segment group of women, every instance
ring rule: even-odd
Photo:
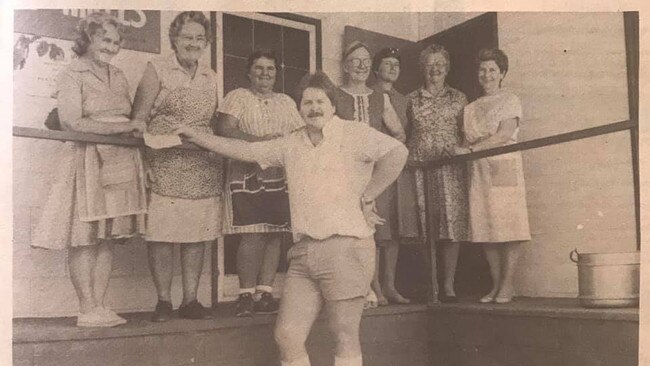
[[[450,86],[445,82],[451,66],[449,53],[440,45],[430,45],[420,53],[419,64],[423,79],[423,86],[406,96],[406,103],[400,103],[399,94],[391,88],[396,78],[384,73],[381,65],[394,63],[399,74],[400,54],[394,49],[381,50],[372,61],[370,49],[361,42],[353,42],[345,49],[342,66],[345,81],[337,96],[337,114],[343,118],[366,123],[406,143],[412,161],[425,162],[516,143],[522,113],[520,101],[515,95],[501,88],[502,81],[508,70],[508,58],[500,49],[484,49],[478,54],[477,63],[478,82],[485,93],[469,105],[466,95]],[[467,164],[450,164],[434,169],[416,169],[415,174],[415,186],[422,237],[429,232],[436,233],[435,239],[441,247],[444,285],[439,298],[444,302],[457,302],[454,283],[460,243],[479,243],[483,246],[490,269],[493,285],[489,293],[481,298],[481,302],[507,303],[512,300],[514,292],[513,279],[519,244],[530,239],[521,154],[516,152],[471,161]],[[391,186],[376,202],[381,217],[387,218],[387,224],[377,228],[375,239],[378,245],[400,241],[399,225],[391,225],[392,221],[404,220],[399,215],[406,207],[395,207],[395,189]],[[377,296],[377,301],[370,295],[369,302],[386,303],[386,298],[399,303],[409,302],[395,290],[394,281],[395,261],[384,261],[384,284],[379,286],[376,275],[372,288]],[[379,87],[369,89],[366,85],[372,64]],[[425,197],[430,197],[427,216]]]
[[[143,235],[147,240],[149,264],[158,298],[152,321],[167,321],[173,314],[171,291],[174,247],[180,247],[183,298],[177,315],[191,319],[209,319],[210,313],[196,300],[205,246],[223,234],[242,234],[236,260],[240,286],[236,316],[277,312],[277,302],[271,294],[281,252],[281,235],[291,230],[284,172],[280,169],[261,169],[257,166],[229,160],[226,169],[220,156],[203,150],[146,148],[143,155],[138,147],[66,142],[62,150],[52,188],[33,239],[33,246],[51,249],[67,249],[71,279],[80,302],[77,326],[108,327],[127,322],[103,303],[111,274],[113,245],[126,242],[128,238]],[[173,55],[148,62],[132,103],[125,74],[109,62],[121,50],[122,25],[107,13],[92,14],[79,22],[74,50],[78,57],[59,75],[57,83],[58,114],[63,130],[110,135],[146,132],[153,135],[172,134],[180,124],[204,132],[250,141],[264,141],[288,134],[304,125],[292,98],[273,91],[280,65],[272,51],[257,51],[250,55],[245,72],[251,87],[232,90],[218,107],[215,72],[199,61],[211,38],[210,24],[202,12],[181,12],[171,23],[168,33]],[[468,106],[465,95],[444,83],[449,69],[449,56],[441,46],[431,46],[423,51],[420,59],[425,85],[397,104],[395,90],[370,88],[366,84],[371,70],[398,78],[400,57],[396,49],[373,61],[369,47],[357,41],[346,48],[342,62],[345,80],[335,96],[337,114],[342,118],[365,123],[406,143],[414,160],[423,161],[515,142],[522,112],[517,97],[499,88],[508,68],[506,56],[499,50],[486,50],[479,55],[479,81],[486,94]],[[484,242],[495,288],[480,301],[507,302],[513,296],[512,277],[518,242],[529,239],[520,155],[513,153],[469,163],[469,194],[465,189],[465,166],[449,165],[433,171],[417,172],[418,194],[424,196],[423,174],[430,174],[439,217],[440,238],[445,242],[446,294],[453,298],[453,275],[459,242]],[[388,222],[378,228],[375,239],[384,249],[386,273],[381,286],[377,275],[373,283],[374,303],[409,302],[395,290],[394,277],[398,241],[393,216],[396,190],[392,187],[377,201],[378,211]]]
[[[530,239],[521,153],[515,152],[471,161],[467,164],[450,164],[434,169],[416,171],[416,188],[422,221],[429,225],[435,225],[438,241],[442,250],[444,283],[439,299],[444,302],[455,302],[454,278],[459,251],[459,243],[479,243],[483,246],[490,269],[493,285],[490,293],[480,298],[480,302],[509,303],[514,295],[513,279],[519,244]],[[451,87],[445,81],[451,67],[449,53],[440,45],[430,45],[421,52],[419,62],[424,80],[424,86],[408,95],[409,135],[407,144],[413,160],[424,162],[516,143],[522,114],[521,103],[515,95],[501,88],[502,82],[508,71],[508,58],[500,49],[485,49],[480,51],[477,58],[478,82],[484,94],[470,104],[462,92]],[[432,211],[427,219],[425,214],[425,189],[429,189]],[[425,187],[425,173],[429,184]]]

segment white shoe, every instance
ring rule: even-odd
[[[127,320],[120,316],[116,313],[113,311],[109,309],[104,307],[100,307],[100,312],[106,316],[108,318],[113,319],[121,325],[122,324],[126,324]]]
[[[102,308],[97,307],[87,313],[80,313],[77,317],[77,327],[113,327],[122,324],[124,324],[117,319],[108,316],[103,312]]]

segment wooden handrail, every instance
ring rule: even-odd
[[[522,142],[500,147],[450,157],[433,161],[420,162],[410,161],[408,166],[422,168],[435,168],[440,166],[462,162],[513,152],[543,147],[576,140],[633,129],[638,125],[636,120],[626,120],[605,125]],[[57,131],[35,128],[13,126],[13,136],[17,137],[69,141],[73,141],[130,146],[144,146],[143,139],[138,137],[111,136],[67,131]],[[196,145],[184,142],[181,146],[174,147],[185,149],[197,149]]]
[[[447,158],[431,161],[421,162],[409,161],[409,166],[421,168],[436,168],[445,165],[468,161],[491,156],[520,151],[554,145],[561,143],[613,133],[632,129],[637,126],[636,121],[628,120],[596,127],[570,132],[552,136],[526,141],[505,146],[454,156]]]
[[[140,137],[132,137],[109,135],[104,135],[67,131],[58,131],[35,128],[13,126],[13,136],[17,137],[43,139],[52,140],[85,142],[102,144],[106,144],[126,146],[144,146],[144,140]],[[183,145],[176,146],[175,148],[186,149],[200,149],[195,145],[184,141]]]

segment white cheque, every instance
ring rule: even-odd
[[[145,132],[143,135],[144,141],[146,145],[154,149],[160,149],[173,147],[183,144],[179,136],[180,135],[153,135]]]

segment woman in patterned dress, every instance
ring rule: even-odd
[[[68,249],[70,276],[80,302],[80,313],[77,318],[77,326],[94,327],[108,327],[126,323],[127,321],[103,306],[112,268],[114,241],[143,233],[146,208],[143,165],[139,148],[66,141],[57,160],[56,175],[41,217],[35,229],[32,246],[49,249]],[[57,84],[58,114],[63,130],[108,135],[122,134],[145,129],[143,124],[129,120],[131,105],[128,83],[123,72],[109,63],[121,48],[122,26],[116,19],[108,14],[94,13],[81,20],[77,28],[78,36],[72,49],[78,56],[58,75]]]
[[[514,273],[521,242],[531,240],[528,218],[521,152],[514,152],[470,161],[468,165],[469,169],[469,209],[470,242],[483,244],[493,283],[493,288],[488,294],[481,298],[480,302],[508,303],[512,300],[514,293]],[[484,91],[484,95],[464,108],[463,130],[468,145],[458,150],[463,153],[503,146],[516,143],[522,115],[521,103],[518,97],[512,93],[501,88],[501,83],[508,70],[508,58],[501,49],[484,49],[478,53],[478,81]]]
[[[181,317],[193,319],[209,318],[209,312],[197,301],[197,292],[202,269],[205,246],[221,235],[222,159],[208,152],[182,149],[156,149],[146,148],[146,155],[150,184],[149,210],[147,220],[147,235],[149,263],[158,297],[158,301],[152,320],[160,322],[169,320],[172,314],[171,289],[173,274],[173,252],[175,246],[180,245],[180,249],[183,283],[183,300],[178,312]],[[174,53],[167,57],[153,61],[148,64],[138,87],[134,102],[134,118],[147,122],[147,132],[154,135],[172,134],[178,126],[185,125],[204,132],[212,132],[211,120],[216,111],[216,76],[213,70],[199,61],[209,41],[210,29],[209,21],[202,12],[188,11],[178,14],[170,26],[169,37]]]
[[[467,103],[466,95],[446,84],[445,79],[450,69],[449,53],[441,45],[430,45],[420,53],[420,63],[424,78],[424,86],[409,95],[408,109],[410,132],[407,144],[413,161],[429,161],[451,156],[460,142],[460,119],[464,107]],[[444,302],[456,302],[454,279],[459,250],[459,242],[467,241],[467,198],[465,165],[446,165],[439,168],[424,171],[419,168],[416,172],[416,186],[423,234],[429,225],[437,228],[438,236],[428,240],[438,240],[441,245],[443,258],[444,288],[440,295],[440,300]],[[425,191],[429,187],[430,206],[437,213],[427,218],[425,214]],[[424,177],[426,173],[429,183],[428,187],[424,187]],[[433,223],[434,216],[439,219]]]
[[[342,68],[344,76],[344,84],[337,88],[334,95],[334,102],[336,109],[336,114],[342,119],[354,121],[366,124],[403,142],[406,138],[403,127],[395,110],[390,103],[389,97],[379,90],[370,88],[366,85],[372,66],[372,57],[368,46],[361,42],[355,41],[346,47],[342,59]],[[384,246],[395,245],[394,241],[399,239],[397,224],[395,201],[396,189],[394,184],[376,199],[376,206],[379,216],[385,220],[384,224],[376,227],[375,240],[377,246]],[[372,284],[372,290],[367,299],[367,307],[372,307],[388,304],[388,298],[398,303],[405,303],[410,302],[396,291],[384,294],[375,274]]]
[[[280,168],[269,168],[263,171],[257,165],[230,160],[228,165],[225,207],[224,234],[242,234],[237,256],[237,270],[239,278],[240,292],[235,316],[250,316],[254,313],[275,313],[279,305],[272,295],[274,281],[280,258],[283,233],[290,232],[289,205],[284,170]],[[304,122],[299,114],[294,100],[284,94],[273,91],[280,65],[274,51],[258,50],[249,55],[246,72],[250,83],[250,88],[238,88],[228,93],[219,109],[218,129],[220,135],[248,141],[260,141],[277,138],[303,126]]]

